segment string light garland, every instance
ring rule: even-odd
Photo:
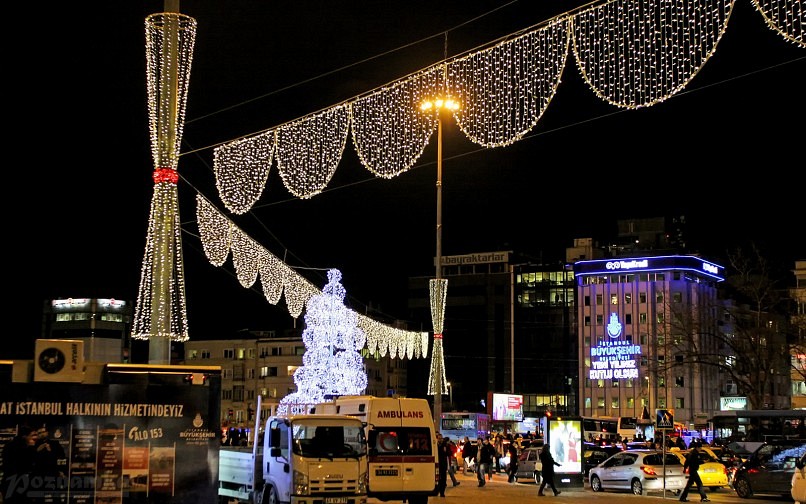
[[[178,13],[157,13],[145,18],[147,92],[151,149],[154,166],[153,178],[155,183],[151,205],[141,277],[132,327],[132,338],[145,340],[164,339],[166,344],[150,344],[149,357],[151,363],[170,363],[170,345],[167,340],[184,342],[189,339],[177,184],[178,178],[177,168],[185,115],[191,65],[197,25],[195,19]]]
[[[618,107],[634,109],[654,105],[671,97],[684,88],[714,53],[717,45],[725,31],[734,0],[618,0],[580,12],[572,17],[573,50],[580,73],[587,84],[599,98]]]
[[[656,105],[683,90],[713,54],[726,28],[734,0],[607,0],[576,12],[562,14],[511,40],[435,65],[368,94],[278,129],[277,145],[271,145],[271,134],[260,133],[261,142],[251,143],[238,140],[226,145],[234,151],[229,158],[216,157],[214,164],[229,165],[228,170],[241,161],[250,167],[282,146],[282,160],[277,156],[284,185],[294,195],[307,199],[321,192],[331,178],[343,151],[341,141],[348,125],[352,132],[353,145],[363,167],[379,177],[392,178],[410,169],[422,153],[435,127],[427,118],[411,113],[421,96],[431,94],[443,84],[439,74],[447,67],[447,90],[464,104],[455,117],[462,132],[473,142],[486,147],[507,146],[521,139],[537,124],[557,90],[571,48],[581,76],[598,98],[619,107],[631,109]],[[751,0],[770,26],[788,40],[804,47],[804,11],[801,0]],[[245,194],[236,198],[245,203],[264,188],[247,186],[261,183],[258,177],[247,177],[236,184]],[[254,150],[257,143],[267,152],[260,154]],[[221,195],[229,201],[236,197]],[[238,211],[246,211],[246,203]]]
[[[428,394],[433,395],[439,394],[443,395],[448,394],[447,381],[445,374],[445,370],[442,339],[448,279],[438,278],[429,280],[430,305],[434,335],[431,364],[429,379]]]
[[[449,94],[457,98],[463,105],[455,114],[459,129],[474,143],[487,147],[499,147],[509,145],[519,140],[535,126],[556,93],[567,57],[569,44],[568,19],[559,19],[540,29],[529,32],[514,39],[452,61],[448,67]]]
[[[242,231],[201,194],[196,195],[196,218],[203,250],[211,264],[219,267],[224,264],[231,251],[239,283],[245,288],[251,287],[259,277],[265,298],[275,306],[283,294],[291,317],[298,317],[310,299],[320,293],[316,287]],[[422,358],[427,356],[427,332],[408,331],[383,324],[365,316],[356,313],[357,323],[367,337],[366,344],[369,351],[384,356],[388,353],[392,357]]]
[[[756,9],[763,17],[768,26],[779,34],[786,40],[802,47],[806,47],[806,9],[803,4],[802,0],[751,0]]]
[[[302,359],[303,365],[295,371],[293,378],[298,390],[282,398],[278,406],[277,415],[285,415],[290,413],[300,413],[299,409],[325,401],[329,396],[348,395],[363,395],[367,385],[367,376],[362,357],[359,352],[366,342],[366,337],[362,329],[358,326],[356,313],[344,306],[345,289],[341,284],[341,272],[335,268],[328,271],[328,281],[321,293],[310,298],[305,317],[306,326],[301,337],[306,349]]]
[[[236,214],[245,214],[260,197],[269,175],[276,143],[275,131],[271,130],[256,136],[242,139],[235,142],[220,146],[214,149],[214,172],[217,188],[222,201],[227,209]]]

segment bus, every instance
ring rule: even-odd
[[[597,417],[583,417],[583,439],[588,442],[600,440],[607,443],[618,442],[625,439],[634,440],[638,432],[638,421],[636,417],[621,416],[613,417],[595,416]]]
[[[806,410],[725,410],[717,413],[711,418],[709,428],[713,431],[715,440],[729,441],[764,441],[782,439],[806,439]]]
[[[472,442],[479,438],[485,438],[491,434],[490,430],[491,424],[489,415],[485,413],[461,412],[442,412],[439,428],[440,433],[444,436],[449,436],[458,447],[467,436]]]

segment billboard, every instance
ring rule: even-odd
[[[523,395],[496,393],[488,393],[492,396],[488,402],[491,410],[490,414],[493,421],[502,421],[523,422]]]
[[[548,440],[553,458],[561,465],[555,468],[555,473],[560,474],[582,474],[582,451],[583,447],[582,438],[582,421],[579,419],[559,419],[549,419],[548,424]]]
[[[157,502],[168,504],[217,504],[218,451],[220,444],[220,370],[203,369],[206,384],[194,385],[192,377],[197,369],[184,366],[159,366],[107,365],[100,383],[43,383],[0,380],[0,458],[13,450],[12,441],[23,426],[49,432],[52,449],[58,451],[52,475],[31,478],[26,474],[2,474],[6,484],[5,491],[24,496],[24,500],[72,504],[119,504]]]

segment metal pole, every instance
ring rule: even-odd
[[[442,235],[442,118],[441,116],[442,112],[441,108],[437,111],[438,127],[437,166],[436,198],[436,280],[441,279]],[[442,399],[441,380],[440,382],[440,388],[434,395],[434,419],[435,425],[438,431],[440,426],[442,409]]]

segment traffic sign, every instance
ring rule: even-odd
[[[670,409],[656,409],[656,428],[661,429],[674,429],[674,410]]]

